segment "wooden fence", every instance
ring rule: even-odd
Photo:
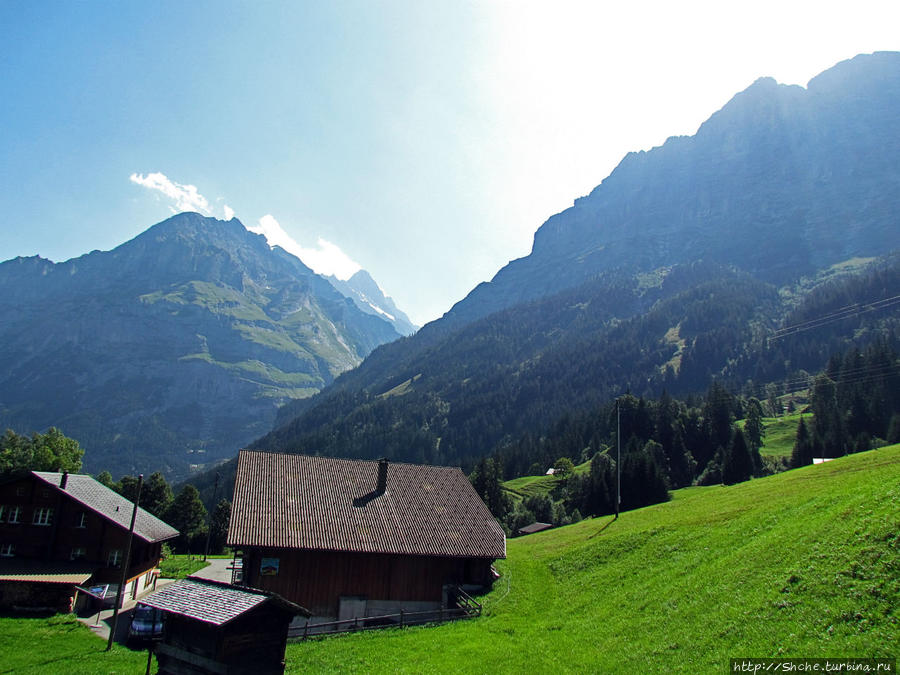
[[[401,610],[399,613],[312,624],[308,623],[303,626],[292,626],[288,633],[288,640],[300,641],[315,637],[340,634],[346,632],[439,623],[477,617],[482,613],[482,606],[460,588],[456,588],[456,607],[414,612],[405,612]]]

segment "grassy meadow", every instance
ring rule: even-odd
[[[900,446],[893,446],[728,487],[695,487],[673,492],[673,501],[622,514],[617,522],[608,516],[508,541],[508,559],[497,564],[503,576],[484,599],[485,614],[481,619],[434,627],[383,631],[288,645],[287,672],[521,672],[722,673],[731,657],[896,657],[900,634]]]
[[[503,576],[482,600],[486,610],[480,619],[439,626],[384,630],[288,644],[286,672],[433,673],[475,673],[496,672],[723,673],[731,657],[897,657],[900,643],[900,446],[896,445],[732,486],[694,487],[673,492],[673,501],[625,513],[617,520],[603,517],[508,541],[508,560],[497,562]],[[0,673],[143,673],[147,654],[118,647],[106,654],[104,642],[70,616],[48,618],[0,618]]]
[[[0,674],[14,673],[18,675],[56,674],[69,673],[81,675],[95,675],[117,673],[133,675],[146,672],[147,653],[134,651],[122,645],[114,644],[110,652],[105,651],[107,641],[95,635],[72,615],[61,615],[47,617],[26,616],[20,617],[0,616]]]

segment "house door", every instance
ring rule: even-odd
[[[367,600],[366,596],[340,596],[339,601],[339,615],[338,620],[347,620],[366,616],[366,612]]]

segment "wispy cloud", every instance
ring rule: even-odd
[[[196,186],[187,184],[181,184],[171,180],[165,175],[159,172],[145,175],[135,173],[130,176],[130,181],[136,184],[161,193],[173,201],[169,208],[174,212],[194,211],[209,215],[213,213],[207,198],[200,194]]]
[[[234,217],[235,213],[235,212],[231,207],[226,204],[224,206],[224,212],[225,220],[230,220]]]
[[[307,266],[317,273],[334,276],[342,280],[348,279],[362,267],[344,253],[338,246],[322,238],[318,238],[316,248],[307,248],[302,246],[291,237],[270,213],[260,218],[256,227],[247,227],[249,231],[264,235],[271,246],[277,245],[301,259]]]

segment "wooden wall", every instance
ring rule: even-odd
[[[273,592],[304,607],[317,616],[338,616],[340,596],[364,596],[371,600],[392,600],[414,602],[442,602],[443,585],[465,583],[473,565],[464,558],[452,558],[316,551],[253,549],[244,553],[244,583],[250,586]],[[278,574],[273,576],[260,575],[260,566],[263,558],[279,558]],[[478,561],[477,568],[489,567],[491,561]]]
[[[119,582],[122,568],[107,567],[110,551],[121,550],[123,558],[128,538],[127,530],[87,508],[67,495],[56,490],[31,476],[26,476],[0,486],[0,505],[20,507],[19,523],[9,523],[6,515],[0,525],[0,542],[14,544],[14,558],[44,561],[71,561],[74,548],[84,549],[83,563],[97,567],[98,571],[93,580],[98,583]],[[161,551],[161,543],[148,544],[136,536],[133,541],[131,564],[128,574],[129,580],[141,575],[157,566]],[[52,520],[46,525],[34,525],[34,513],[42,507],[53,508]]]

